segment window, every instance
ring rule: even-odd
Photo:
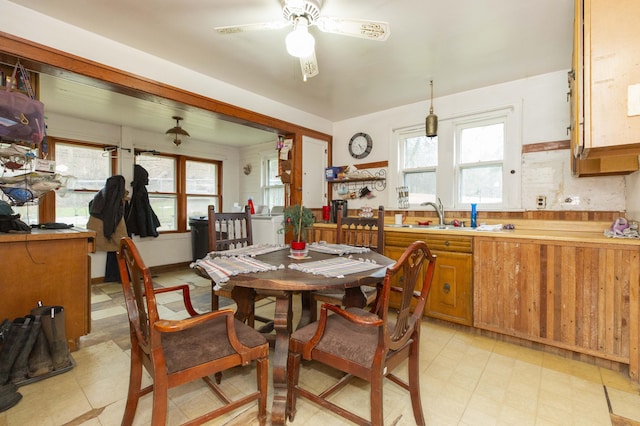
[[[435,201],[436,197],[436,183],[438,160],[438,137],[428,138],[424,135],[424,129],[417,130],[411,130],[400,134],[400,140],[401,176],[402,186],[409,187],[409,204],[418,204],[429,201]]]
[[[263,203],[267,205],[269,209],[275,206],[284,206],[284,186],[281,180],[278,176],[278,160],[277,153],[270,154],[262,157],[262,179],[263,199]]]
[[[157,155],[137,155],[135,161],[149,173],[149,182],[147,189],[151,206],[158,217],[161,225],[158,231],[180,231],[188,229],[188,218],[195,217],[206,217],[208,205],[220,206],[220,192],[221,162],[210,160],[197,160],[181,156]],[[183,191],[178,190],[185,187]]]
[[[391,185],[408,187],[410,208],[418,208],[421,203],[442,199],[446,208],[469,209],[471,203],[476,203],[478,207],[492,210],[521,209],[520,194],[521,145],[520,124],[520,105],[515,105],[473,114],[467,114],[456,117],[440,119],[438,136],[433,138],[424,137],[424,126],[396,130],[397,156],[389,165],[397,164],[397,175],[390,180]],[[394,205],[396,194],[392,193],[390,203]]]
[[[108,178],[113,175],[113,168],[112,157],[117,153],[105,150],[103,145],[92,145],[61,141],[55,141],[55,150],[56,173],[69,177],[66,187],[55,192],[55,221],[68,224],[73,224],[79,227],[86,227],[89,217],[89,203],[99,190],[103,188]]]
[[[458,159],[457,163],[459,180],[458,201],[462,204],[476,203],[481,204],[501,204],[503,200],[503,168],[505,137],[505,125],[504,118],[497,119],[474,123],[467,123],[456,126],[456,135]]]

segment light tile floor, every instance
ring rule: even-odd
[[[473,334],[425,321],[422,325],[421,362],[421,385],[424,414],[429,425],[640,425],[640,386],[627,378],[625,374]],[[72,354],[77,364],[72,371],[18,388],[24,397],[16,406],[0,414],[0,426],[47,425],[120,425],[127,392],[130,344],[127,321],[119,283],[106,283],[92,286],[92,332],[81,339],[80,349]],[[169,425],[178,424],[196,416],[204,405],[219,403],[202,383],[194,383],[170,390]],[[392,382],[386,382],[384,389],[385,425],[414,425],[409,396]],[[165,286],[186,282],[191,282],[193,305],[200,311],[209,310],[211,285],[188,269],[154,276],[155,284]],[[368,418],[368,385],[364,382],[356,382],[335,395],[335,399]],[[293,425],[349,424],[301,399]],[[243,394],[255,388],[254,367],[234,369],[224,374],[223,383],[230,394]],[[251,406],[209,423],[213,425],[254,425],[257,408]],[[300,382],[315,389],[336,375],[327,369],[302,369]],[[149,425],[151,416],[151,395],[141,400],[135,419],[135,425]],[[181,316],[176,300],[168,296],[162,300],[161,314],[168,318]],[[259,309],[265,313],[273,312],[273,302],[265,300]]]

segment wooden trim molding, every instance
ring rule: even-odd
[[[565,141],[544,142],[540,143],[528,144],[524,144],[522,147],[522,154],[534,152],[538,152],[558,150],[570,149],[570,140],[563,140]]]

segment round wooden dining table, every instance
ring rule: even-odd
[[[275,266],[285,266],[276,270],[262,272],[233,275],[225,285],[233,285],[232,296],[237,305],[236,319],[245,320],[250,313],[254,292],[276,298],[273,329],[275,330],[274,351],[272,362],[274,398],[271,413],[272,425],[284,425],[286,421],[287,375],[287,361],[289,337],[293,329],[292,295],[300,292],[302,301],[302,313],[299,326],[315,320],[316,306],[312,302],[312,292],[318,290],[345,290],[344,302],[346,307],[363,307],[366,303],[366,298],[360,286],[380,283],[384,278],[386,267],[394,263],[393,260],[373,251],[351,255],[356,259],[370,260],[381,267],[331,278],[289,268],[290,263],[300,263],[335,258],[336,255],[310,251],[307,259],[293,259],[289,257],[289,250],[281,250],[257,256],[254,258]]]

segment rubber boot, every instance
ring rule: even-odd
[[[0,386],[0,412],[4,412],[15,405],[21,400],[22,396],[18,391],[17,393],[17,387],[12,383]]]
[[[42,302],[38,302],[38,307],[31,310],[31,315],[34,315],[40,323],[40,328],[28,359],[28,376],[31,378],[41,376],[50,373],[53,369],[53,364],[49,350],[49,346],[46,337],[42,328],[42,316],[48,316],[53,306],[42,306]]]
[[[68,344],[66,338],[65,326],[64,309],[62,306],[52,306],[48,315],[41,315],[42,328],[47,339],[54,370],[58,370],[72,365]]]
[[[30,354],[41,328],[40,318],[32,315],[28,315],[24,318],[29,318],[30,322],[29,331],[21,350],[18,355],[11,370],[10,377],[11,382],[18,383],[26,379],[28,375],[28,363]]]
[[[8,382],[10,373],[15,361],[21,350],[28,336],[29,328],[31,325],[31,317],[25,318],[16,318],[12,323],[3,344],[0,354],[0,385],[4,385]]]
[[[53,364],[49,350],[48,343],[41,326],[40,327],[34,344],[28,359],[28,377],[32,378],[44,375],[53,371]]]
[[[8,332],[11,326],[11,321],[8,319],[4,319],[2,323],[0,325],[0,346],[4,342],[5,338],[8,334]]]

